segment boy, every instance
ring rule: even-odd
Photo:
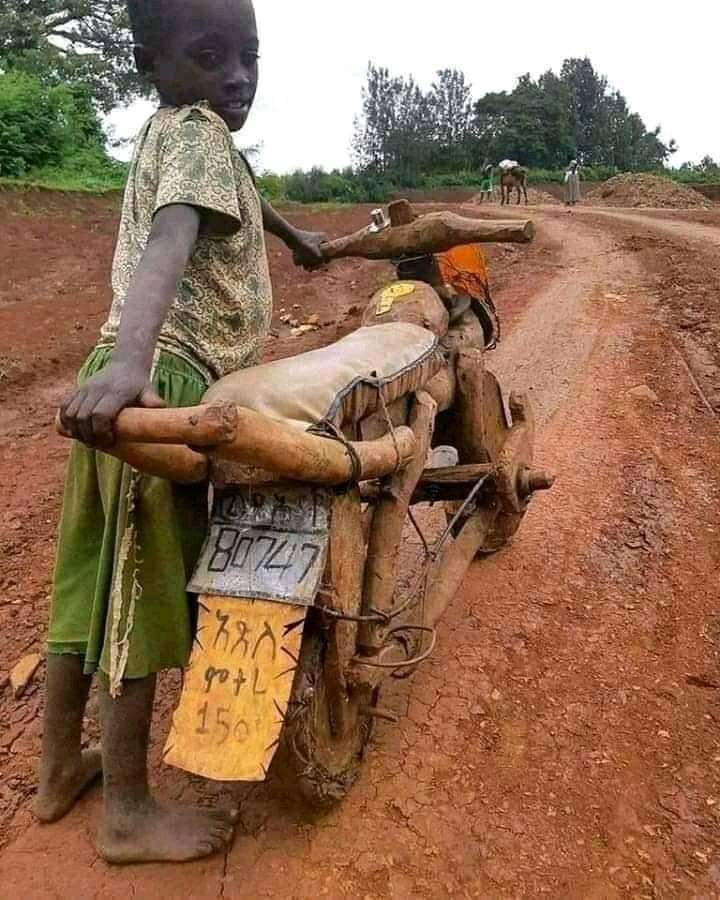
[[[258,197],[248,167],[232,143],[231,132],[243,128],[257,90],[259,45],[252,0],[129,0],[137,66],[156,87],[162,106],[141,131],[129,175],[113,269],[114,301],[99,343],[80,372],[79,387],[61,408],[61,423],[77,441],[71,452],[60,531],[48,650],[48,678],[40,788],[34,811],[43,822],[55,821],[69,811],[84,788],[103,770],[104,808],[98,850],[109,862],[187,861],[225,848],[232,836],[237,813],[161,805],[150,794],[147,775],[148,742],[157,672],[187,664],[192,640],[193,610],[184,589],[205,536],[208,492],[142,476],[96,449],[113,444],[113,421],[126,405],[183,406],[197,404],[212,380],[258,361],[270,323],[272,302],[263,228],[285,240],[298,263],[310,267],[321,264],[321,235],[295,230]],[[102,750],[81,751],[81,728],[91,677],[99,673]]]

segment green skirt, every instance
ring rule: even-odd
[[[195,603],[185,590],[205,538],[208,518],[208,493],[206,485],[179,486],[162,479],[143,475],[112,457],[74,441],[70,454],[60,526],[48,644],[49,653],[83,655],[87,675],[98,671],[116,695],[124,679],[139,679],[165,669],[183,667],[188,663],[196,617]],[[170,407],[196,406],[208,388],[203,378],[190,364],[168,353],[160,353],[152,378],[159,394]],[[91,354],[79,375],[80,384],[98,372],[107,364],[112,350],[100,347]]]

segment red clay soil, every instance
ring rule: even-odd
[[[625,173],[612,178],[590,191],[586,200],[593,205],[616,207],[679,209],[710,207],[710,201],[692,187],[674,182],[667,178],[656,175]]]
[[[718,747],[719,576],[720,425],[706,404],[712,384],[678,336],[684,321],[703,312],[711,330],[718,320],[718,251],[706,232],[671,236],[648,223],[546,210],[537,214],[541,236],[529,249],[494,248],[491,255],[498,304],[508,327],[506,339],[490,361],[507,386],[531,391],[540,421],[538,460],[561,476],[554,490],[535,503],[514,545],[474,567],[442,627],[437,654],[411,681],[391,685],[383,701],[401,720],[378,728],[362,779],[345,805],[325,818],[312,817],[275,783],[249,788],[207,784],[160,765],[159,754],[178,682],[166,677],[157,711],[151,775],[159,788],[177,799],[240,802],[243,826],[227,856],[184,867],[109,869],[92,849],[101,793],[96,788],[62,824],[44,829],[34,824],[29,811],[39,748],[43,669],[19,700],[6,684],[0,696],[0,882],[3,896],[105,898],[394,897],[720,897],[720,751]],[[0,354],[5,371],[0,386],[0,453],[4,502],[0,514],[0,679],[23,654],[42,651],[53,546],[66,445],[51,432],[53,413],[92,342],[109,299],[106,284],[115,226],[112,209],[72,198],[21,215],[7,200],[0,208]],[[277,306],[329,323],[318,332],[295,340],[277,318],[271,355],[288,355],[355,328],[368,297],[387,275],[382,266],[350,261],[311,276],[293,269],[286,253],[273,243],[270,250]],[[367,221],[367,208],[296,215],[298,223],[340,234]],[[96,710],[91,704],[87,738],[97,738]],[[708,341],[709,364],[720,363]]]

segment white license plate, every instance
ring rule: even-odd
[[[329,495],[322,489],[301,485],[276,484],[264,487],[237,487],[216,493],[208,537],[188,590],[198,594],[269,600],[305,606],[313,605],[326,563],[329,526]]]

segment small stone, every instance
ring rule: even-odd
[[[320,317],[316,314],[315,314],[307,318],[306,323],[308,325],[315,326],[319,326],[320,322]]]
[[[382,871],[386,868],[386,863],[382,856],[378,854],[370,852],[366,852],[361,855],[355,864],[356,867],[361,874],[368,877]]]
[[[667,730],[662,730],[658,731],[658,737],[659,737],[663,739],[669,739],[671,735],[670,734]]]
[[[642,384],[644,385],[639,385],[627,392],[627,396],[633,399],[655,403],[659,402],[659,397],[649,386]]]
[[[317,330],[317,326],[312,324],[303,324],[297,329],[300,334],[306,334]]]
[[[21,659],[13,668],[10,673],[10,683],[12,687],[15,698],[21,697],[25,690],[31,682],[36,672],[42,661],[41,654],[31,654]]]
[[[496,688],[492,693],[491,695],[491,699],[496,702],[497,702],[501,699],[502,695],[500,691]]]

